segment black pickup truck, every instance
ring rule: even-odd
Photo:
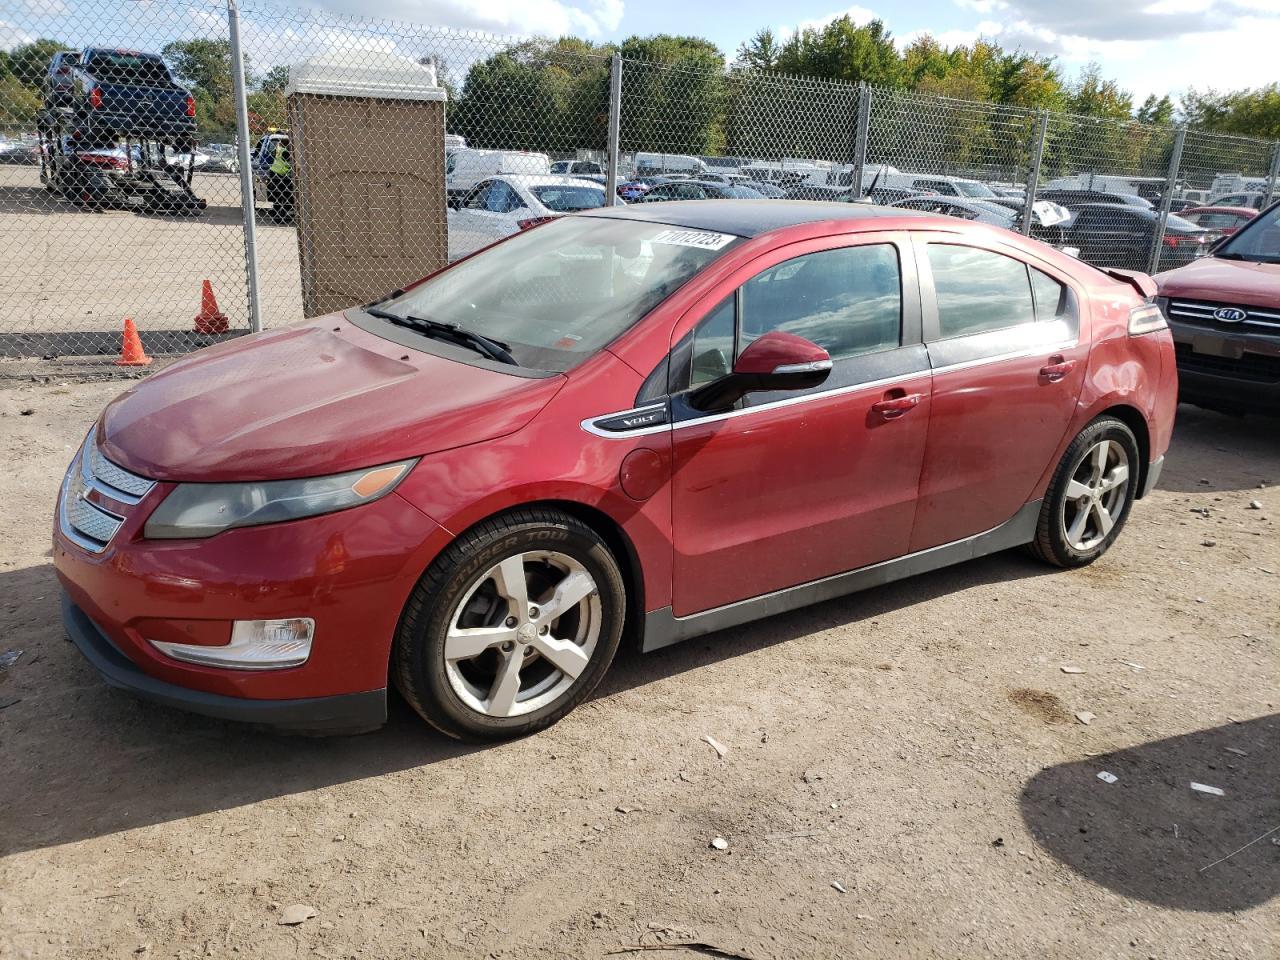
[[[196,133],[196,103],[191,93],[176,82],[162,58],[158,55],[121,49],[89,48],[81,52],[56,54],[50,63],[45,92],[47,108],[72,115],[76,124],[96,134],[163,141],[181,149],[189,145]]]

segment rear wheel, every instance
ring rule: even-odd
[[[554,723],[590,695],[614,658],[622,633],[626,597],[620,568],[604,541],[586,525],[558,511],[528,508],[482,523],[450,546],[428,569],[408,602],[396,641],[392,667],[393,681],[409,703],[429,722],[452,737],[491,740],[525,735]]]
[[[1114,543],[1125,523],[1138,490],[1140,459],[1136,440],[1128,425],[1113,417],[1102,417],[1088,425],[1069,446],[1051,482],[1042,505],[1035,539],[1029,546],[1031,553],[1040,559],[1060,567],[1077,567],[1092,563]]]

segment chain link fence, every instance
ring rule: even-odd
[[[682,49],[661,63],[573,40],[515,39],[295,9],[253,0],[238,9],[226,0],[79,0],[74,5],[22,2],[0,22],[0,376],[70,368],[116,369],[124,320],[133,320],[147,354],[166,356],[374,298],[469,252],[549,217],[604,203],[738,196],[895,204],[994,223],[1069,248],[1097,265],[1156,272],[1204,255],[1213,238],[1274,197],[1280,150],[1271,142],[724,67],[714,52]]]

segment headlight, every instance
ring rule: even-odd
[[[391,492],[417,461],[409,460],[325,477],[246,483],[188,483],[177,486],[152,513],[145,526],[144,536],[149,539],[207,538],[228,529],[297,519],[336,511],[375,501]]]

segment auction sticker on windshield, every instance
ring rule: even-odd
[[[663,231],[652,238],[650,242],[654,243],[685,246],[711,250],[719,250],[737,238],[732,235],[712,232],[693,230],[671,229]]]

